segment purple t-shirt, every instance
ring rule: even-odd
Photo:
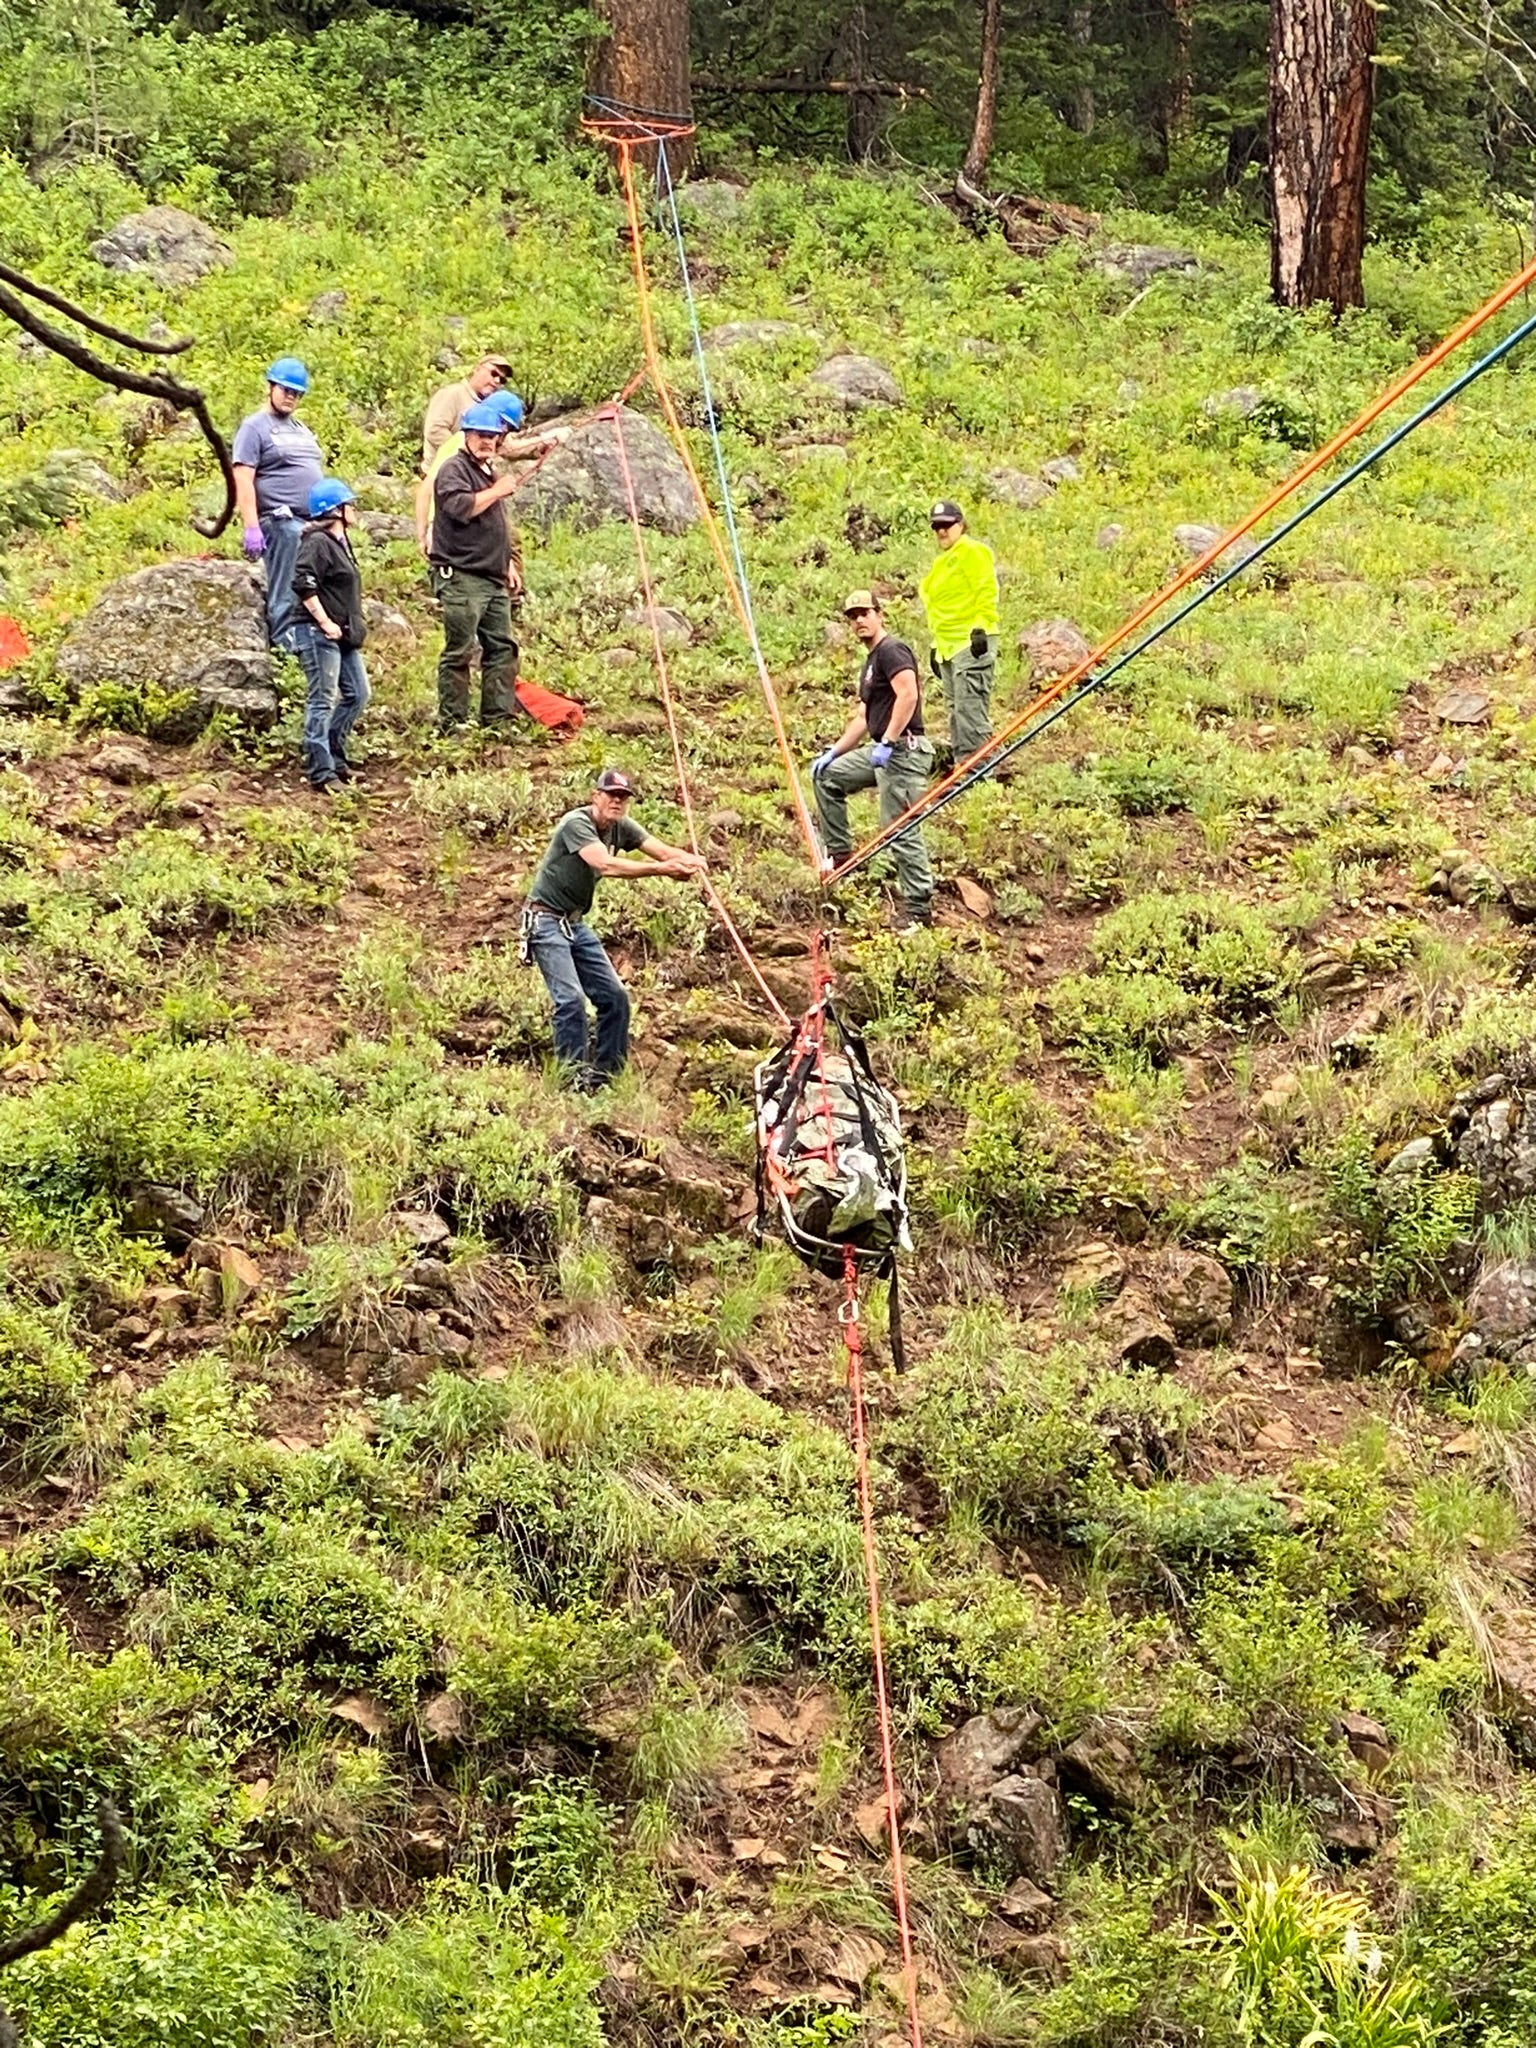
[[[310,491],[325,475],[321,449],[312,431],[294,416],[280,417],[264,407],[241,422],[233,442],[232,459],[235,464],[252,467],[258,516],[264,518],[284,507],[300,518],[307,518]]]

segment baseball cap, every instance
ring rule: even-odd
[[[605,767],[597,778],[595,786],[599,793],[626,796],[634,796],[635,788],[629,775],[623,770],[612,767]]]
[[[845,616],[858,612],[869,610],[881,611],[881,607],[872,592],[867,589],[857,589],[849,592],[844,601],[843,608]]]
[[[959,506],[952,500],[940,500],[934,504],[929,516],[930,526],[939,526],[962,522],[964,516]]]
[[[500,353],[495,351],[488,351],[480,356],[478,360],[499,369],[505,373],[509,373],[512,367],[510,360]]]

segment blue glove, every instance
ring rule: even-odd
[[[893,749],[891,743],[877,742],[870,745],[869,756],[871,765],[877,770],[885,768],[891,760]]]
[[[814,780],[820,777],[831,765],[837,757],[836,747],[829,747],[816,757],[812,763],[810,772]]]

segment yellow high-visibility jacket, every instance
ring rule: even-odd
[[[948,660],[968,642],[972,629],[979,627],[990,635],[998,631],[998,586],[994,552],[988,545],[966,533],[952,547],[939,553],[918,587],[939,660]]]

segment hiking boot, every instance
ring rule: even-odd
[[[897,936],[905,936],[917,931],[931,929],[933,921],[931,909],[915,910],[904,907],[892,915],[891,929]]]

